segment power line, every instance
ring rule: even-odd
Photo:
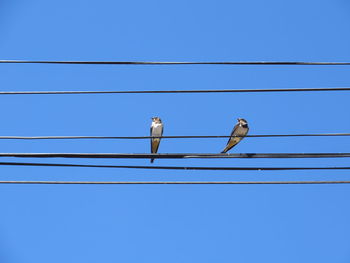
[[[146,153],[148,154],[140,153],[0,153],[0,157],[9,157],[32,158],[94,158],[129,159],[183,159],[183,158],[187,159],[194,158],[198,159],[217,158],[329,158],[350,157],[350,153],[249,153],[227,154],[195,153],[160,153],[154,154]]]
[[[0,162],[0,166],[28,166],[51,167],[68,167],[91,168],[111,168],[134,169],[140,169],[163,170],[219,170],[226,171],[230,170],[249,171],[269,171],[292,170],[349,170],[350,167],[200,167],[186,166],[182,167],[178,166],[143,166],[121,165],[104,165],[82,164],[70,164],[64,163],[66,164],[58,163],[34,163],[12,162]]]
[[[229,138],[232,136],[226,135],[187,135],[182,135],[178,136],[163,136],[159,137],[155,136],[0,136],[0,140],[3,139],[8,139],[31,140],[37,140],[58,139],[149,139],[153,138],[172,139],[176,139],[180,138],[187,139],[221,138]],[[274,137],[308,137],[343,136],[350,136],[350,133],[320,133],[318,134],[272,134],[250,135],[246,135],[245,137],[255,138]],[[239,135],[235,137],[240,137]]]
[[[75,64],[106,65],[350,65],[350,62],[319,62],[285,61],[221,61],[207,62],[203,61],[199,62],[172,62],[150,61],[53,61],[31,60],[0,60],[0,63],[9,63],[42,64]]]
[[[99,185],[159,185],[211,185],[256,185],[289,184],[350,184],[350,181],[0,181],[0,184],[64,184]]]
[[[172,93],[248,93],[271,92],[302,92],[335,91],[349,91],[350,87],[326,87],[324,88],[294,88],[272,89],[215,89],[193,90],[140,90],[132,91],[134,90],[110,91],[1,91],[0,95],[59,95],[96,94],[149,94]]]

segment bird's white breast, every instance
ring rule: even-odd
[[[162,134],[162,124],[158,123],[154,123],[153,125],[152,123],[152,135],[155,136],[161,136]]]

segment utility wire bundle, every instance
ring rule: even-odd
[[[152,163],[154,159],[205,158],[331,158],[350,157],[350,153],[255,153],[227,154],[226,152],[236,145],[245,137],[279,137],[324,136],[350,136],[350,133],[322,134],[301,134],[247,135],[248,129],[246,120],[238,118],[238,122],[230,136],[202,136],[198,135],[192,136],[162,136],[163,125],[159,117],[154,117],[151,128],[151,136],[40,136],[36,137],[14,136],[0,136],[0,139],[20,139],[24,140],[55,139],[151,139],[151,154],[130,154],[116,153],[112,154],[92,153],[0,153],[0,157],[35,158],[125,158],[150,158]],[[350,62],[268,62],[264,61],[246,62],[242,61],[220,62],[163,62],[141,61],[37,61],[15,60],[0,60],[0,63],[41,64],[70,64],[105,65],[234,65],[297,66],[315,65],[332,66],[343,66],[350,65]],[[225,90],[221,89],[209,90],[150,90],[130,91],[126,90],[110,91],[1,91],[0,95],[46,95],[83,94],[122,94],[133,93],[137,94],[154,93],[211,93],[262,92],[305,92],[328,91],[350,91],[350,87],[324,87],[322,88],[297,88],[275,89],[229,89]],[[80,164],[36,163],[4,162],[0,162],[1,166],[32,166],[101,168],[146,169],[187,170],[209,170],[226,171],[230,170],[251,171],[306,170],[349,170],[350,167],[240,167],[228,167],[154,166],[108,165]],[[195,153],[177,154],[158,154],[157,152],[159,145],[161,139],[173,139],[175,138],[229,138],[227,145],[221,154],[199,154]],[[166,181],[154,182],[150,181],[142,182],[129,181],[125,182],[89,182],[85,181],[81,182],[66,181],[0,181],[0,184],[348,184],[350,181],[271,181],[267,182],[217,181],[198,181],[194,182],[188,181]]]

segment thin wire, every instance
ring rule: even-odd
[[[0,184],[73,184],[96,185],[117,185],[115,184],[122,185],[164,185],[166,184],[177,185],[229,185],[227,184],[234,185],[232,184],[239,185],[256,185],[289,184],[350,184],[350,181],[0,181]]]
[[[350,65],[350,62],[313,62],[291,61],[228,61],[224,62],[220,61],[212,62],[171,62],[149,61],[48,61],[26,60],[0,60],[0,63],[24,63],[29,64],[27,63],[34,64],[91,64],[95,65],[99,64],[106,65]]]
[[[219,170],[226,171],[230,170],[251,171],[269,171],[292,170],[349,170],[350,167],[198,167],[188,166],[184,167],[174,166],[137,166],[123,165],[125,166],[117,165],[104,165],[82,164],[70,164],[64,163],[66,164],[58,163],[34,163],[12,162],[0,162],[0,166],[28,166],[51,167],[68,167],[91,168],[112,168],[135,169],[170,170]]]
[[[184,159],[194,158],[198,159],[215,158],[329,158],[350,157],[350,153],[246,153],[230,154],[226,153],[222,154],[198,153],[159,153],[155,154],[131,153],[0,153],[0,157],[9,157],[32,158],[95,158],[130,159]]]
[[[182,136],[163,136],[159,137],[155,136],[0,136],[0,140],[3,139],[11,139],[30,140],[63,139],[149,139],[153,138],[172,139],[182,138],[186,139],[190,139],[219,138],[229,138],[232,136],[224,135],[211,135],[207,136],[207,135],[200,136],[192,135],[186,136],[180,135]],[[255,138],[272,137],[313,137],[336,136],[350,136],[350,133],[322,133],[320,134],[274,134],[252,135],[246,135],[245,137]],[[234,136],[237,137],[243,137],[241,136]]]
[[[1,91],[0,95],[63,95],[86,94],[135,94],[166,93],[240,93],[273,92],[303,92],[326,91],[349,91],[350,87],[327,87],[325,88],[295,88],[273,89],[217,89],[195,90],[142,90],[134,91],[130,90],[118,91]]]

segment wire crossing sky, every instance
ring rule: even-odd
[[[163,136],[159,137],[155,136],[0,136],[0,139],[19,140],[46,140],[55,139],[53,140],[60,139],[149,139],[153,138],[172,139],[210,139],[225,138],[229,138],[232,136],[224,135],[180,135],[178,136]],[[282,137],[319,137],[350,136],[350,133],[322,133],[318,134],[268,134],[248,135],[244,137],[251,138],[259,138]],[[240,136],[234,136],[237,137],[242,137]]]
[[[151,158],[158,159],[205,159],[212,158],[219,159],[242,158],[259,158],[257,159],[264,158],[339,158],[350,157],[350,153],[244,153],[234,154],[222,153],[218,154],[206,153],[167,153],[165,154],[157,153],[150,154],[136,153],[69,153],[0,153],[0,157],[32,158],[95,158],[102,159],[100,158],[121,159],[147,159]]]
[[[308,92],[331,91],[349,91],[350,89],[349,87],[325,87],[321,88],[294,88],[272,89],[223,89],[201,90],[146,90],[130,91],[132,90],[104,91],[0,91],[0,95],[70,95],[85,94],[83,95],[92,94],[151,94],[174,93],[241,93],[264,92]]]
[[[181,263],[204,262],[285,263],[306,262],[329,263],[349,263],[350,212],[348,206],[350,181],[349,166],[350,124],[349,120],[350,60],[350,2],[337,0],[253,1],[222,0],[218,1],[139,1],[46,1],[42,0],[22,1],[0,1],[0,84],[1,127],[0,132],[0,185],[1,215],[0,263],[124,262]],[[218,154],[224,149],[238,118],[244,118],[249,124],[249,134],[227,154]],[[157,154],[150,154],[150,127],[153,117],[160,117],[165,127]]]
[[[30,166],[53,167],[66,167],[89,168],[108,168],[131,169],[140,169],[163,170],[205,170],[228,171],[232,171],[236,170],[243,171],[273,171],[296,170],[350,170],[350,167],[213,167],[183,166],[185,167],[177,166],[137,166],[109,165],[87,164],[48,163],[34,163],[12,162],[0,162],[0,166]]]
[[[350,62],[317,62],[295,61],[212,61],[214,62],[206,61],[167,61],[169,62],[163,61],[54,61],[32,60],[0,60],[0,63],[9,63],[32,64],[75,64],[98,65],[323,65],[327,66],[340,65],[350,65]]]
[[[78,185],[76,184],[85,185],[271,185],[278,184],[276,185],[291,184],[350,184],[350,181],[107,181],[109,182],[101,181],[0,181],[0,184],[57,184]]]

